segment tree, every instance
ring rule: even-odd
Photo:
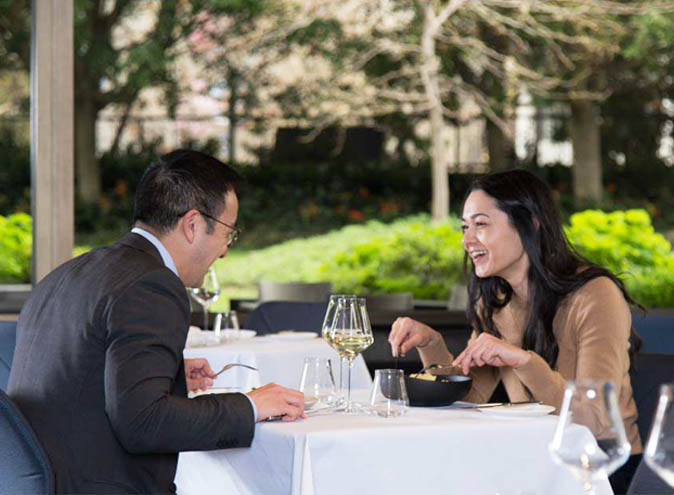
[[[174,69],[174,63],[179,53],[179,43],[196,28],[200,12],[226,13],[258,11],[260,2],[252,0],[161,0],[75,0],[75,150],[77,195],[84,203],[96,203],[101,196],[101,180],[96,154],[96,121],[101,110],[109,105],[117,105],[123,109],[123,115],[117,134],[119,136],[129,114],[143,89],[150,87],[163,87],[165,100],[170,114],[174,110],[178,97],[178,86]],[[0,37],[1,64],[6,67],[10,64],[28,71],[30,66],[30,0],[0,0],[0,26],[7,29],[8,36]]]

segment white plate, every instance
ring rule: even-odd
[[[541,404],[521,404],[523,405],[498,406],[479,409],[481,413],[492,416],[511,417],[530,417],[543,416],[549,414],[555,410],[553,406]]]
[[[280,332],[269,334],[268,338],[276,340],[292,341],[297,340],[305,340],[317,338],[318,334],[314,332],[286,331],[280,331]]]
[[[238,340],[243,340],[252,338],[256,336],[257,332],[253,330],[241,329],[237,331],[233,329],[226,329],[221,331],[220,339],[225,341]]]

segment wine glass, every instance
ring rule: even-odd
[[[330,331],[337,307],[338,300],[341,298],[356,298],[356,295],[338,294],[332,294],[329,298],[328,304],[324,318],[321,331],[321,336],[330,346],[334,347],[330,335]],[[344,369],[347,365],[346,357],[340,356],[339,379],[339,395],[344,396]]]
[[[666,384],[661,386],[659,399],[655,414],[653,423],[649,437],[646,445],[644,455],[646,464],[654,471],[668,484],[674,488],[674,384]]]
[[[208,311],[210,304],[218,299],[220,292],[219,286],[214,268],[210,267],[200,287],[194,287],[190,288],[190,293],[195,301],[202,306],[204,315],[204,325],[203,330],[207,330],[209,326]]]
[[[341,297],[337,299],[337,304],[332,324],[329,333],[331,344],[339,353],[341,358],[345,358],[347,362],[347,397],[343,412],[350,413],[357,412],[351,400],[351,374],[355,357],[370,346],[374,340],[369,321],[365,322],[362,314],[366,314],[363,300],[359,302],[358,298],[352,297]]]
[[[568,468],[576,478],[581,481],[587,494],[594,494],[594,483],[610,475],[628,459],[631,451],[631,445],[627,439],[616,397],[615,387],[611,381],[580,380],[575,382],[567,382],[559,418],[549,451],[555,462]],[[588,435],[578,424],[589,427],[594,432],[595,438]]]

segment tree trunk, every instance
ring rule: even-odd
[[[228,159],[231,164],[235,163],[236,155],[236,129],[238,122],[236,110],[236,106],[238,98],[238,80],[236,72],[234,70],[230,70],[228,79],[229,93],[229,103],[228,114],[229,124]]]
[[[92,204],[99,201],[101,194],[101,182],[99,166],[95,155],[96,135],[96,121],[98,112],[93,102],[86,98],[77,98],[75,112],[75,158],[77,194],[78,198],[86,204]]]
[[[434,220],[446,219],[449,214],[449,185],[447,163],[447,154],[443,144],[443,132],[445,127],[443,113],[443,107],[440,95],[438,78],[439,62],[437,58],[435,47],[435,33],[433,27],[435,17],[432,5],[427,5],[425,10],[424,25],[421,42],[422,54],[422,61],[421,74],[427,99],[429,103],[430,137],[430,149],[432,189],[431,214]]]
[[[487,120],[486,126],[487,144],[489,156],[489,168],[491,172],[503,171],[511,167],[514,154],[513,142],[502,130],[500,127],[489,120]]]
[[[571,105],[571,134],[574,163],[572,167],[574,199],[577,206],[600,202],[602,195],[602,175],[599,120],[598,115],[598,105],[592,100],[572,100]]]

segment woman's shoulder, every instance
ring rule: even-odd
[[[571,311],[575,310],[582,311],[583,309],[603,312],[610,309],[622,308],[627,309],[628,305],[622,292],[614,280],[606,276],[597,276],[589,280],[569,294],[568,294],[560,308],[561,310]]]

